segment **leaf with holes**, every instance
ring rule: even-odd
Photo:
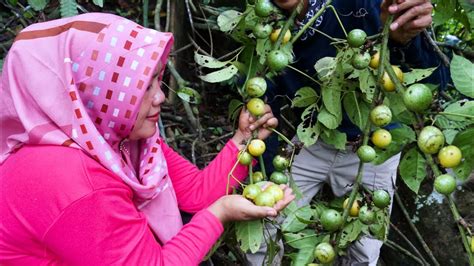
[[[369,69],[365,69],[361,71],[360,70],[359,79],[360,90],[363,92],[364,98],[368,103],[372,102],[372,100],[375,90],[376,86],[376,82],[375,78]]]
[[[194,57],[195,62],[201,66],[209,68],[221,68],[227,65],[227,62],[222,62],[212,57],[204,55],[198,54],[200,53],[195,52]]]
[[[422,181],[426,178],[426,161],[422,154],[418,151],[417,147],[413,147],[404,155],[399,167],[402,179],[405,183],[411,190],[417,194]]]
[[[240,221],[235,223],[236,236],[237,240],[240,244],[241,251],[247,252],[249,249],[253,253],[257,252],[262,242],[263,238],[263,227],[262,220],[255,220],[251,221]]]
[[[406,86],[414,83],[424,79],[430,76],[434,71],[437,67],[432,67],[434,68],[420,69],[414,69],[408,72],[404,72],[403,75],[403,84]]]
[[[296,91],[295,96],[292,102],[292,107],[306,107],[312,104],[316,103],[318,96],[315,90],[310,87],[303,87]]]
[[[316,113],[317,115],[316,104],[312,104],[305,109],[301,116],[302,122],[298,126],[297,131],[297,135],[300,141],[304,143],[305,146],[309,146],[315,144],[320,134],[320,127],[318,122],[317,124]]]
[[[178,89],[177,94],[179,98],[186,102],[188,102],[192,104],[200,104],[201,102],[202,97],[201,96],[197,91],[191,88],[187,87],[182,87]]]
[[[332,76],[336,68],[337,62],[335,58],[333,57],[326,57],[319,59],[314,66],[315,69],[320,80],[324,81],[329,80]]]
[[[440,114],[446,117],[450,120],[455,121],[465,122],[467,126],[468,125],[474,123],[474,101],[461,100],[451,104],[445,108],[445,110]]]
[[[237,67],[233,66],[235,65],[230,65],[230,66],[214,72],[212,72],[206,75],[199,77],[203,80],[210,83],[216,83],[228,80],[232,78],[238,71]]]
[[[239,12],[234,10],[227,10],[220,14],[217,19],[217,23],[219,27],[220,30],[224,32],[229,32],[233,30],[237,25],[241,19],[242,15],[243,14]]]
[[[451,77],[457,90],[461,93],[469,97],[474,98],[474,64],[467,59],[463,57],[453,54],[453,58],[451,62],[450,69]]]
[[[305,229],[305,230],[295,233],[284,233],[283,238],[284,236],[285,244],[286,244],[294,248],[299,249],[309,248],[313,248],[322,240],[322,236],[320,235],[316,235],[314,230],[310,229]]]
[[[345,248],[351,243],[355,241],[359,236],[362,231],[362,228],[367,225],[365,225],[360,222],[360,220],[356,219],[349,223],[344,226],[341,233],[341,237],[338,245],[339,245],[340,248]]]

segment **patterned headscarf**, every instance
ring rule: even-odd
[[[18,35],[5,60],[0,86],[0,123],[2,128],[0,136],[0,163],[4,162],[12,152],[25,144],[42,145],[61,145],[82,150],[122,179],[134,192],[134,200],[137,207],[145,214],[152,229],[163,243],[167,241],[179,231],[182,225],[174,190],[167,174],[167,166],[159,144],[160,140],[158,129],[154,136],[144,141],[140,146],[139,169],[136,174],[133,166],[126,163],[122,158],[119,148],[120,141],[129,135],[135,123],[145,91],[151,82],[155,70],[160,70],[159,80],[161,80],[173,39],[172,35],[145,28],[131,21],[114,15],[102,13],[89,13],[83,15],[31,25]]]

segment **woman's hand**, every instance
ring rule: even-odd
[[[279,211],[283,210],[295,197],[292,193],[292,189],[284,185],[279,185],[284,191],[284,197],[273,206],[273,207],[257,206],[253,203],[245,198],[241,195],[230,195],[224,196],[219,199],[207,208],[212,213],[223,223],[231,221],[238,221],[253,220],[268,217],[276,217]]]
[[[389,14],[394,14],[394,20],[390,26],[391,33],[390,34],[391,39],[401,44],[405,44],[429,26],[431,25],[432,19],[431,15],[433,7],[430,0],[384,0],[381,5],[381,18],[382,22],[385,22]]]
[[[274,117],[269,105],[265,105],[265,113],[257,119],[252,115],[248,111],[245,107],[241,110],[239,120],[238,128],[233,138],[232,139],[237,146],[242,146],[243,141],[252,138],[252,132],[258,129],[258,133],[257,137],[263,140],[267,138],[272,132],[269,128],[275,128],[278,124],[278,120]]]

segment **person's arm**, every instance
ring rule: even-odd
[[[43,242],[49,252],[53,253],[61,263],[72,265],[197,265],[219,237],[223,230],[222,223],[209,210],[204,210],[196,214],[190,222],[174,237],[162,246],[156,241],[147,223],[145,216],[138,211],[131,200],[130,191],[125,189],[99,189],[73,203],[64,210],[44,235]]]

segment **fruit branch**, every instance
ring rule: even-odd
[[[397,250],[411,258],[417,262],[422,265],[426,265],[421,259],[417,257],[407,250],[394,242],[390,240],[387,240],[384,244],[391,248],[395,250]]]
[[[300,0],[298,5],[297,6],[292,12],[290,15],[290,16],[284,25],[278,36],[277,40],[274,45],[273,49],[278,49],[280,46],[286,33],[289,29],[294,23],[295,18],[302,6],[304,0]]]
[[[333,12],[338,21],[338,22],[341,27],[343,31],[345,36],[347,37],[347,33],[345,28],[340,19],[337,12],[334,7],[335,6],[329,5],[331,6],[328,6]]]
[[[390,225],[393,230],[397,233],[398,233],[401,238],[405,241],[416,254],[423,262],[423,265],[429,265],[429,264],[425,259],[420,252],[408,238],[399,230],[394,224],[390,222]],[[435,264],[435,265],[439,265],[436,260],[434,260]]]
[[[292,39],[291,42],[292,43],[296,42],[307,29],[322,15],[326,9],[332,2],[332,0],[328,0],[314,16],[302,27]]]

